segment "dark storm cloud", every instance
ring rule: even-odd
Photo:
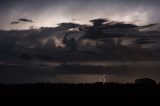
[[[120,77],[131,76],[141,76],[139,77],[151,75],[153,78],[157,77],[159,79],[160,72],[159,74],[159,70],[158,72],[159,66],[154,69],[154,68],[147,66],[142,67],[142,68],[136,65],[129,67],[125,65],[117,66],[109,66],[87,65],[80,65],[82,64],[74,65],[68,65],[62,64],[61,66],[55,67],[50,66],[46,65],[37,65],[36,62],[45,61],[53,61],[57,60],[63,62],[68,61],[66,62],[74,61],[74,59],[78,61],[83,61],[87,58],[91,61],[104,60],[104,59],[108,61],[109,56],[113,59],[114,58],[117,58],[117,56],[119,52],[117,50],[116,54],[115,52],[116,56],[112,55],[112,51],[110,55],[107,51],[97,51],[93,56],[93,51],[86,53],[82,51],[71,52],[67,52],[62,50],[58,51],[57,52],[55,48],[50,48],[49,45],[53,44],[53,42],[49,43],[46,44],[47,47],[42,47],[42,42],[38,42],[44,39],[44,40],[54,36],[58,34],[58,35],[63,37],[64,36],[66,31],[71,28],[76,26],[80,26],[83,27],[83,25],[67,23],[62,23],[64,24],[60,24],[60,26],[52,28],[40,28],[39,30],[35,30],[17,31],[19,30],[11,31],[1,31],[0,34],[1,51],[0,56],[1,62],[2,60],[9,61],[14,61],[14,64],[19,63],[16,65],[8,65],[6,64],[0,65],[0,82],[14,83],[17,82],[21,83],[39,81],[37,82],[42,82],[46,81],[45,78],[55,78],[56,75],[76,75],[74,74],[81,75],[85,74],[92,75],[100,75],[104,74],[116,76]],[[30,49],[29,48],[34,46],[37,45],[37,47]],[[24,47],[18,50],[19,46]],[[64,78],[62,78],[63,81],[67,80]],[[153,33],[159,34],[159,32],[155,32]],[[128,56],[128,52],[126,55],[125,54],[123,55]],[[18,62],[20,61],[21,63]]]
[[[153,36],[153,33],[149,32],[146,33],[139,31],[141,29],[150,28],[157,25],[158,24],[151,24],[142,26],[138,26],[134,24],[127,24],[123,22],[110,21],[105,19],[94,19],[94,20],[89,21],[93,23],[93,26],[87,28],[86,32],[84,36],[81,37],[84,39],[93,39],[95,40],[109,38],[115,38],[128,37],[126,36],[131,37],[153,37],[154,35],[159,38],[159,32],[157,33],[155,32]]]
[[[156,40],[152,40],[152,38],[139,38],[141,39],[137,39],[135,42],[138,44],[149,44],[156,43]]]

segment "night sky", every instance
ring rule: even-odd
[[[160,1],[158,0],[1,0],[0,3],[0,29],[6,29],[4,30],[13,29],[27,29],[32,26],[33,27],[38,28],[43,26],[46,27],[56,26],[57,23],[66,22],[73,22],[85,24],[88,24],[90,19],[101,18],[106,18],[118,21],[124,21],[128,23],[132,23],[140,25],[142,25],[150,23],[159,22],[160,20],[160,13],[158,10],[160,9],[159,4],[160,6]],[[33,23],[23,23],[14,25],[10,25],[11,22],[15,21],[20,18],[24,18],[31,19],[35,22]]]
[[[106,74],[106,81],[121,82],[132,82],[138,78],[147,77],[155,79],[156,81],[160,81],[160,47],[159,38],[160,32],[159,28],[160,18],[160,0],[0,0],[0,83],[24,83],[47,82],[51,82],[56,83],[60,82],[75,83],[89,83],[103,81],[104,74]],[[93,19],[101,19],[109,19],[109,23],[104,23],[100,26],[97,26],[89,21]],[[97,35],[104,38],[106,39],[96,39]],[[70,48],[78,49],[74,51],[69,51]],[[145,25],[149,25],[150,26],[145,29]],[[98,41],[102,44],[98,47]],[[125,27],[123,31],[121,25]],[[114,38],[116,34],[119,38]],[[139,30],[143,28],[146,30]],[[58,24],[60,23],[66,23],[64,24]],[[69,50],[67,47],[69,44]],[[87,39],[82,39],[86,37]]]

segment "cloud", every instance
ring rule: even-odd
[[[31,19],[21,18],[17,20],[21,21],[19,22],[29,22],[33,23],[33,21]]]
[[[149,44],[156,43],[156,40],[154,40],[150,38],[139,38],[141,39],[137,39],[135,42],[139,44]]]
[[[14,21],[10,23],[13,25],[14,24],[19,24],[21,22],[15,21]]]
[[[151,35],[151,32],[143,33],[145,32],[140,31],[140,29],[143,29],[152,27],[158,25],[156,24],[151,24],[142,26],[138,26],[134,24],[129,24],[124,22],[112,21],[107,20],[103,19],[97,19],[89,21],[93,23],[93,26],[88,27],[88,30],[87,30],[85,35],[81,38],[87,39],[91,39],[96,40],[110,38],[114,38],[131,37],[142,37],[153,36],[155,35]],[[158,37],[159,36],[158,34],[160,33],[154,33],[156,34],[155,36]]]
[[[39,59],[44,60],[41,57],[47,58],[55,60],[64,61],[62,60],[69,61],[72,57],[71,61],[74,60],[79,60],[77,61],[86,60],[98,60],[115,59],[126,54],[130,51],[127,47],[128,46],[129,48],[131,44],[134,48],[136,46],[135,43],[140,45],[138,47],[143,46],[141,45],[148,44],[159,45],[158,43],[153,40],[157,39],[155,40],[160,39],[160,35],[159,37],[160,32],[158,31],[140,31],[134,28],[139,28],[139,26],[132,24],[127,24],[118,22],[114,22],[110,21],[106,23],[102,21],[102,25],[98,26],[88,25],[89,26],[73,23],[62,23],[58,25],[60,26],[54,27],[43,27],[39,29],[32,29],[23,31],[23,30],[8,31],[4,31],[0,32],[1,37],[0,35],[1,48],[3,48],[1,54],[5,55],[6,52],[10,53],[15,52],[17,52],[12,54],[20,54],[16,56],[11,55],[14,57],[20,57],[22,51],[28,53],[28,49],[31,49],[31,53],[30,51],[29,54],[34,59]],[[79,51],[68,53],[66,48],[69,44],[71,48],[73,44],[74,46]],[[123,49],[124,50],[119,51],[113,49],[118,46],[117,45],[121,47],[122,45]],[[133,40],[128,38],[124,39],[123,37],[137,38]],[[122,38],[121,42],[117,40],[113,39],[116,37],[116,39]],[[68,43],[64,43],[64,39],[66,36],[67,42]],[[124,42],[128,42],[126,41],[130,42],[125,45],[121,44]],[[74,43],[73,43],[72,38],[75,38]],[[77,30],[76,28],[80,28],[82,30]],[[95,43],[98,41],[99,45]],[[157,47],[158,49],[158,45],[153,47]],[[111,49],[109,53],[108,49]],[[152,48],[153,46],[149,46]],[[60,50],[57,48],[61,48]],[[155,51],[151,51],[149,52],[153,52]],[[1,56],[2,58],[5,56]],[[14,21],[17,22],[19,21]],[[151,25],[146,25],[149,26]],[[38,51],[40,50],[41,52]]]
[[[140,26],[132,24],[128,24],[116,22],[112,22],[102,23],[104,24],[98,24],[98,26],[91,25],[87,25],[89,26],[72,23],[63,23],[56,27],[43,27],[39,29],[20,30],[4,31],[0,31],[0,44],[1,42],[0,49],[0,58],[2,63],[4,61],[9,63],[10,61],[21,65],[14,66],[2,65],[0,66],[1,70],[0,81],[5,82],[5,81],[14,82],[23,81],[21,82],[34,81],[44,81],[45,78],[56,78],[55,75],[76,75],[74,74],[80,75],[84,74],[93,75],[100,75],[104,74],[123,77],[130,75],[131,76],[139,76],[141,77],[146,75],[151,74],[156,77],[160,75],[159,70],[158,72],[159,67],[155,68],[156,69],[150,68],[151,69],[145,68],[139,68],[136,63],[130,68],[125,65],[117,66],[112,66],[96,65],[98,61],[120,61],[124,60],[127,61],[137,60],[146,61],[143,59],[155,59],[159,60],[160,55],[158,49],[153,50],[147,49],[146,50],[147,53],[142,54],[136,51],[134,51],[136,46],[131,47],[127,45],[129,47],[115,47],[114,43],[112,48],[104,49],[110,45],[108,43],[112,44],[113,39],[116,33],[119,38],[123,38],[125,34],[127,37],[132,36],[139,36],[140,38],[132,42],[139,43],[150,43],[150,40],[159,39],[158,37],[154,37],[160,35],[160,31],[148,31],[130,30],[129,29],[133,27],[136,28]],[[68,34],[69,34],[67,39],[74,37],[75,38],[80,35],[85,37],[88,30],[90,37],[95,37],[94,33],[95,34],[99,33],[98,36],[103,37],[108,39],[102,43],[101,47],[97,47],[95,43],[98,39],[94,39],[95,42],[92,42],[91,38],[86,40],[87,43],[93,43],[94,49],[91,49],[91,46],[89,44],[83,45],[80,50],[78,45],[78,50],[74,51],[69,51],[64,47],[63,38]],[[66,62],[67,65],[56,66],[43,64],[47,62],[56,62],[60,64]],[[95,62],[93,65],[89,64],[81,65],[83,61],[88,61]],[[80,28],[82,29],[75,32],[74,28]],[[101,35],[101,33],[105,31],[108,34]],[[76,60],[78,65],[73,64]],[[76,40],[79,45],[81,46],[81,43]],[[109,31],[113,29],[115,31]],[[57,48],[61,46],[63,48]],[[123,64],[121,61],[119,64]],[[121,27],[125,27],[126,31],[125,29]],[[100,31],[98,33],[97,29]],[[80,39],[83,41],[85,39]],[[86,47],[88,49],[83,49]],[[128,35],[125,33],[129,33]],[[149,65],[143,66],[145,67]]]
[[[96,65],[80,65],[76,64],[78,65],[62,65],[56,68],[55,68],[54,72],[56,73],[54,74],[121,74],[126,73],[127,70],[126,69],[127,66],[116,66],[118,67],[114,66],[102,66],[98,65],[100,66]],[[120,70],[122,71],[119,71]]]
[[[11,22],[10,24],[13,25],[20,24],[22,22],[26,22],[24,23],[28,22],[32,23],[34,22],[30,19],[21,18],[16,21]]]

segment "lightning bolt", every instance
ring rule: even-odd
[[[106,82],[106,75],[105,73],[102,77],[103,81],[103,84],[107,83]]]

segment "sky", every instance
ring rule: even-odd
[[[56,26],[56,24],[63,22],[74,22],[82,24],[89,24],[89,20],[97,18],[107,18],[111,20],[119,21],[123,21],[127,23],[133,23],[139,25],[141,25],[158,22],[160,21],[160,13],[158,10],[160,9],[159,4],[160,6],[160,1],[158,0],[1,0],[0,3],[0,29],[6,30],[15,29],[27,29],[31,27],[38,28],[43,26],[44,27],[52,27]],[[11,25],[10,23],[16,21],[21,18],[25,18],[28,19],[33,20],[33,23],[29,23],[25,22]]]
[[[0,83],[20,83],[47,82],[49,81],[54,83],[60,82],[89,83],[102,81],[104,73],[106,75],[106,79],[109,83],[110,81],[121,82],[132,82],[138,78],[147,77],[152,78],[159,82],[160,82],[160,71],[159,73],[160,65],[160,53],[159,40],[160,30],[155,31],[146,30],[142,31],[137,29],[137,27],[130,30],[129,26],[134,26],[133,24],[141,26],[154,23],[160,23],[160,0],[0,0],[0,73]],[[128,36],[121,39],[115,39],[105,36],[106,38],[100,47],[95,44],[99,39],[92,41],[92,37],[85,41],[83,37],[89,36],[87,34],[94,36],[99,34],[99,29],[95,29],[98,27],[92,25],[89,21],[93,19],[98,19],[100,18],[108,19],[111,21],[120,22],[124,22],[120,25],[125,25],[124,23],[129,23],[125,31],[118,28],[118,30],[113,27],[113,30],[107,30],[108,32],[100,29],[100,33],[107,35],[117,35],[121,36],[123,34]],[[68,44],[63,42],[64,37],[70,33],[69,37],[79,37],[82,42],[77,41],[74,44],[72,40],[68,40]],[[73,26],[69,24],[56,27],[58,23],[63,23],[68,22],[77,23],[79,29],[85,29],[83,30],[74,30]],[[80,44],[77,48],[80,51],[72,52],[68,51],[67,45]],[[63,64],[66,61],[70,62],[74,61],[78,61],[81,63],[67,65]],[[143,35],[148,37],[149,40],[144,37],[133,39],[134,35],[139,36]],[[39,30],[23,30],[21,29],[39,28],[44,27]],[[134,60],[142,61],[142,63],[130,63],[128,62]],[[154,41],[153,45],[148,44],[142,44],[148,41]],[[60,62],[58,67],[53,63],[59,61]],[[117,62],[109,62],[110,59],[116,60]],[[90,60],[88,64],[84,64],[86,60]],[[45,63],[52,60],[53,64]],[[135,42],[137,39],[142,45]],[[91,25],[87,27],[83,24],[88,24]],[[121,46],[118,41],[123,41]],[[105,65],[99,63],[105,61]],[[120,49],[115,50],[115,48],[120,47]],[[126,58],[126,63],[122,60]],[[124,45],[122,44],[128,42],[128,44]],[[121,66],[116,67],[119,63]],[[105,24],[111,26],[113,24]],[[8,31],[1,31],[3,30],[10,30]],[[55,27],[53,28],[47,28],[49,27]],[[111,44],[107,43],[111,41]],[[129,36],[132,36],[130,39]]]

